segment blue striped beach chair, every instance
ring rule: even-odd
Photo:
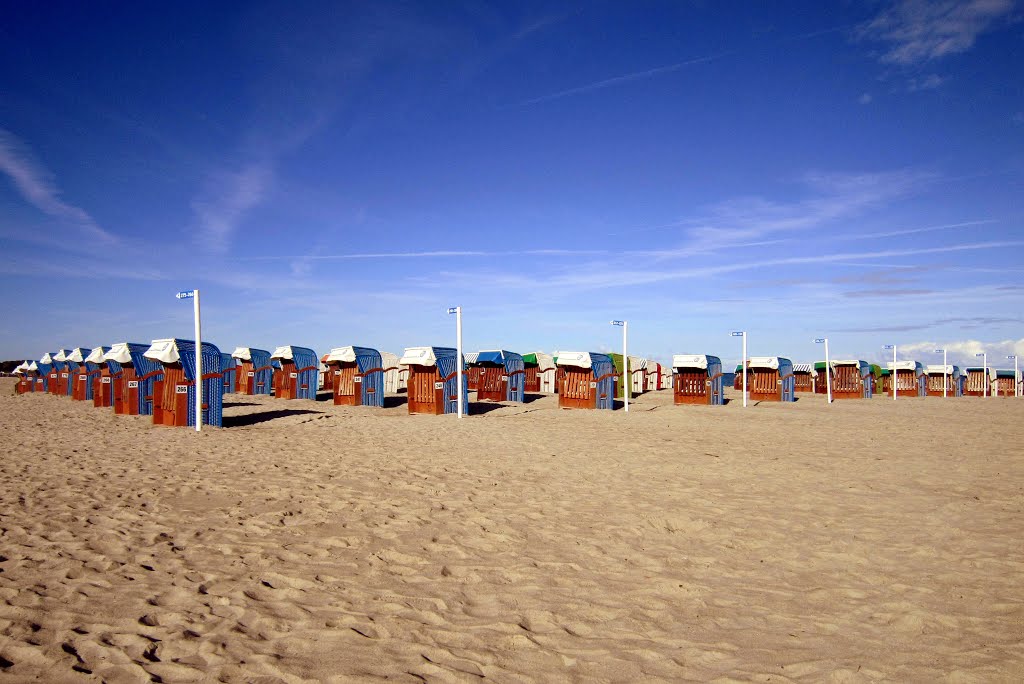
[[[153,422],[157,425],[182,426],[195,426],[196,396],[196,347],[194,341],[174,338],[155,340],[145,353],[146,357],[162,364],[164,373],[154,384],[154,401]],[[203,399],[202,416],[203,424],[218,427],[222,426],[223,388],[221,372],[221,352],[214,344],[204,342],[202,346],[202,374]]]
[[[335,405],[364,406],[382,407],[385,393],[385,376],[381,352],[375,349],[357,346],[334,347],[323,359],[332,378],[330,383],[325,382],[325,386],[330,385]]]
[[[315,400],[319,384],[319,358],[313,349],[296,346],[287,345],[277,347],[270,358],[280,363],[280,371],[275,373],[274,382],[275,397],[286,399],[306,399]]]

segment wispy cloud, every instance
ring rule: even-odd
[[[850,291],[843,293],[843,296],[849,298],[881,298],[886,299],[896,297],[904,297],[935,294],[936,290],[928,289],[907,289],[885,288],[877,288],[879,289],[859,290]]]
[[[686,67],[709,62],[722,58],[731,53],[725,52],[641,71],[605,79],[519,102],[516,106],[527,106],[591,92],[678,71]]]
[[[688,240],[674,249],[658,250],[650,255],[662,258],[684,257],[706,252],[729,250],[744,246],[767,244],[778,239],[775,234],[796,231],[804,231],[855,215],[871,207],[909,193],[933,178],[930,174],[908,171],[854,174],[808,174],[800,180],[810,197],[790,202],[778,202],[755,197],[733,199],[713,206],[703,216],[680,224],[693,226],[687,230]]]
[[[608,289],[625,286],[647,285],[678,280],[707,277],[752,270],[765,271],[773,267],[835,263],[856,260],[877,260],[936,254],[999,249],[1024,246],[1024,240],[957,244],[938,247],[884,250],[852,253],[826,253],[809,256],[757,260],[661,270],[638,270],[598,268],[575,268],[573,272],[560,274],[545,280],[538,277],[529,279],[529,287],[554,288],[570,288],[580,290]]]
[[[86,211],[62,200],[51,173],[37,162],[26,145],[8,131],[0,128],[0,168],[11,180],[15,187],[24,199],[46,214],[69,222],[76,225],[87,233],[88,237],[110,243],[116,242],[116,238],[110,233],[100,227]]]
[[[210,178],[206,192],[202,198],[194,201],[192,207],[198,217],[202,231],[200,243],[214,251],[221,252],[226,250],[235,231],[247,212],[263,201],[273,174],[270,165],[266,163],[254,163],[235,173],[216,173]]]
[[[886,44],[887,48],[880,57],[883,62],[906,66],[919,64],[966,51],[972,47],[979,36],[1013,11],[1015,4],[1014,0],[896,0],[883,9],[879,14],[858,28],[857,34],[860,38]]]
[[[925,76],[912,78],[907,82],[907,87],[910,92],[916,92],[936,89],[942,85],[946,79],[936,74],[930,74]]]
[[[933,226],[911,229],[871,233],[849,235],[831,236],[832,239],[843,240],[861,240],[874,239],[948,230],[971,227],[996,223],[997,221],[993,219],[986,219],[982,220],[978,220]]]
[[[303,260],[315,261],[375,259],[402,259],[468,257],[519,255],[528,256],[592,256],[610,253],[606,250],[581,250],[537,249],[538,250],[500,251],[487,251],[447,250],[396,252],[377,252],[334,254],[286,255],[265,255],[239,258],[240,261],[280,261]]]

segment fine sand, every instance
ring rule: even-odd
[[[825,403],[822,397],[802,395],[798,403],[675,408],[669,390],[638,397],[630,412],[559,411],[554,396],[479,413],[460,422],[453,416],[409,416],[399,400],[383,411],[234,395],[226,397],[225,429],[153,428],[149,421],[46,395],[12,396],[12,380],[0,383],[0,681],[137,682],[477,681],[518,682],[756,681],[857,682],[1019,682],[1024,674],[1024,399],[884,399]]]

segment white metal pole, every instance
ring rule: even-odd
[[[895,402],[897,395],[897,381],[898,375],[896,367],[897,359],[897,348],[895,344],[893,346],[893,368],[891,376],[891,379],[893,387],[893,398]]]
[[[947,350],[943,348],[943,375],[944,379],[943,394],[943,399],[947,398],[947,387],[948,383],[952,378],[952,373],[949,374],[949,378],[947,380]]]
[[[983,357],[984,390],[986,396],[991,396],[991,393],[989,385],[989,374],[987,364],[987,352],[984,352]]]
[[[464,377],[463,372],[463,354],[461,306],[456,308],[457,335],[457,416],[460,420],[464,415],[463,396]]]
[[[629,412],[629,403],[632,380],[632,376],[628,354],[628,321],[623,321],[623,352],[624,376],[625,381],[624,396],[624,406],[625,412]]]
[[[748,386],[747,355],[747,332],[743,330],[742,341],[742,354],[743,358],[742,363],[743,382],[742,380],[743,392],[743,407],[746,408],[748,401]]]
[[[200,306],[200,293],[199,289],[193,290],[194,300],[194,312],[196,355],[196,401],[195,428],[197,432],[201,432],[202,418],[203,388],[203,375]]]
[[[1013,356],[1015,364],[1014,368],[1015,372],[1015,383],[1014,387],[1015,391],[1014,397],[1019,396],[1019,389],[1020,381],[1017,356],[1015,355]]]
[[[827,394],[828,398],[828,403],[833,403],[832,393],[831,372],[829,352],[828,342],[828,338],[824,338],[825,357],[826,367]]]

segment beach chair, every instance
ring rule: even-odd
[[[893,363],[888,361],[887,366],[890,371],[890,383],[888,388],[891,396],[891,382],[895,381],[897,397],[903,396],[908,397],[926,397],[927,389],[926,377],[922,363],[912,360],[899,360],[895,366],[895,373],[893,373]]]
[[[12,372],[17,378],[17,383],[15,389],[16,394],[22,394],[33,393],[35,388],[34,384],[34,380],[29,371],[29,361],[24,361],[13,369]]]
[[[815,364],[804,363],[802,364],[794,364],[793,368],[795,393],[814,393],[816,389],[815,384],[817,373],[815,368]]]
[[[110,351],[110,347],[100,346],[92,349],[85,359],[85,364],[88,371],[88,382],[90,383],[93,406],[99,408],[113,407],[113,394],[111,373],[104,355]]]
[[[399,363],[408,367],[408,409],[410,414],[422,413],[436,415],[456,413],[458,401],[458,381],[457,374],[460,366],[465,369],[463,360],[458,358],[455,349],[442,347],[412,347],[406,349]],[[463,406],[468,410],[468,389],[463,386]]]
[[[475,366],[470,368],[471,371],[476,370],[478,379],[476,388],[478,401],[523,402],[525,387],[525,364],[522,356],[516,353],[504,350],[484,350],[476,354]]]
[[[383,351],[380,353],[384,376],[384,389],[385,395],[394,395],[399,393],[399,391],[404,390],[404,386],[400,381],[400,373],[402,369],[399,364],[399,356],[391,352]]]
[[[614,379],[619,375],[610,355],[598,353],[576,352],[560,352],[554,361],[563,373],[559,386],[559,407],[567,409],[614,409],[615,385]]]
[[[271,355],[271,359],[280,362],[281,369],[274,377],[274,394],[277,399],[303,399],[316,400],[316,396],[319,385],[319,358],[313,349],[296,346],[287,345],[277,347]]]
[[[771,401],[792,402],[796,400],[792,361],[783,357],[749,357],[748,362],[748,384],[749,400],[754,401]]]
[[[1011,397],[1015,396],[1017,381],[1020,379],[1013,369],[997,369],[995,380],[993,387],[993,394],[996,396]]]
[[[237,384],[237,365],[236,361],[232,355],[221,352],[221,369],[223,389],[223,394],[231,394],[236,392]]]
[[[145,353],[146,357],[162,364],[163,373],[154,381],[153,423],[157,425],[174,426],[195,426],[197,353],[194,341],[174,338],[155,340]],[[221,352],[214,344],[203,342],[202,347],[202,373],[203,403],[201,408],[203,424],[218,427],[222,426],[223,388],[221,372]]]
[[[111,378],[112,394],[112,402],[115,415],[152,415],[154,387],[157,378],[162,377],[163,369],[162,364],[145,356],[145,352],[150,348],[151,344],[121,342],[113,345],[104,355]]]
[[[72,369],[72,365],[68,360],[68,355],[72,353],[72,349],[61,349],[52,356],[52,360],[55,371],[51,373],[51,379],[53,382],[52,393],[58,396],[71,396],[73,388],[73,381],[72,377],[77,370],[77,363]]]
[[[524,369],[524,393],[543,393],[552,394],[556,392],[556,367],[552,356],[542,352],[535,352],[523,355]]]
[[[674,371],[674,404],[679,405],[689,404],[694,405],[724,405],[723,377],[721,360],[717,356],[677,354],[673,356],[672,364]]]
[[[91,371],[99,369],[95,363],[90,364],[85,361],[91,350],[84,348],[73,348],[66,356],[69,373],[69,393],[74,401],[93,401],[93,389]]]
[[[953,365],[929,365],[925,367],[926,381],[926,396],[941,397],[945,394],[948,397],[957,397],[962,396],[961,369]]]
[[[328,368],[327,374],[332,377],[330,383],[334,405],[383,407],[385,391],[385,375],[381,353],[375,349],[356,346],[335,347],[323,357],[323,362]]]
[[[859,360],[837,360],[831,361],[832,369],[832,393],[833,399],[871,398],[872,394],[871,373],[871,367],[867,362]]]
[[[271,361],[271,352],[266,350],[247,347],[238,347],[231,353],[236,363],[236,393],[247,395],[271,395],[274,388],[274,368]]]

